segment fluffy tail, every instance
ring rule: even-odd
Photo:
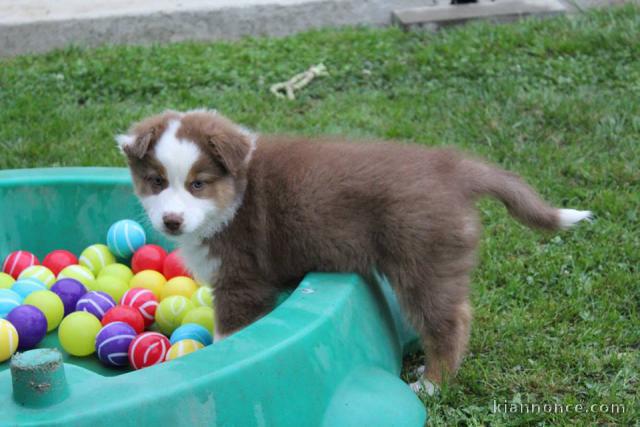
[[[510,214],[526,225],[537,228],[549,230],[566,229],[583,220],[591,220],[592,212],[570,209],[557,209],[544,202],[535,191],[519,177],[514,174],[475,160],[464,159],[461,170],[465,178],[466,185],[472,196],[479,196],[488,195],[499,199],[507,208]]]

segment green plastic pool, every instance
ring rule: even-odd
[[[287,299],[266,317],[219,343],[178,359],[138,371],[116,370],[102,366],[96,357],[77,358],[64,354],[64,369],[70,395],[56,403],[40,408],[19,405],[12,397],[12,380],[8,362],[0,363],[0,425],[149,426],[184,425],[259,426],[422,426],[427,421],[424,406],[399,377],[403,354],[416,343],[415,335],[403,320],[392,292],[384,280],[368,285],[358,275],[313,273],[307,276]],[[62,248],[78,253],[89,244],[103,241],[109,225],[119,219],[134,218],[145,224],[143,213],[132,193],[128,171],[117,168],[59,168],[0,171],[0,259],[17,249],[30,250],[40,257],[52,250]],[[46,337],[40,347],[59,347],[55,331]],[[170,246],[151,230],[147,229],[150,241]]]

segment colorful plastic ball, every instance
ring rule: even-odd
[[[213,294],[212,290],[209,286],[205,285],[201,285],[191,297],[191,301],[193,302],[196,307],[208,307],[213,308]]]
[[[154,294],[159,301],[162,295],[162,291],[166,283],[166,279],[161,273],[151,270],[144,270],[134,275],[134,276],[129,283],[129,288],[145,288],[151,290]]]
[[[82,296],[78,301],[76,305],[76,311],[81,311],[88,312],[98,319],[101,320],[107,311],[116,306],[115,302],[111,296],[103,292],[95,291],[91,291]]]
[[[31,293],[36,291],[47,290],[47,286],[39,280],[35,278],[27,278],[21,279],[19,278],[12,286],[11,290],[19,294],[23,299],[27,297]]]
[[[51,272],[57,276],[64,268],[71,265],[78,264],[78,260],[76,256],[72,253],[66,250],[55,250],[46,255],[46,256],[42,262],[42,265],[48,268]]]
[[[87,268],[83,266],[79,265],[71,265],[66,267],[59,273],[57,277],[58,279],[71,278],[77,280],[83,284],[88,290],[93,290],[95,282],[95,277],[91,271]]]
[[[79,264],[89,269],[95,277],[107,265],[115,263],[116,259],[107,246],[102,244],[95,244],[86,248],[81,254],[79,260]]]
[[[95,350],[95,340],[97,335],[102,327],[100,321],[93,315],[87,312],[77,311],[66,316],[60,325],[58,332],[59,341],[64,350],[70,354],[76,356],[86,356],[92,354]]]
[[[183,261],[178,250],[175,250],[167,255],[164,261],[163,266],[163,273],[167,280],[179,276],[184,276],[191,277],[185,266]]]
[[[170,296],[179,295],[189,298],[197,291],[198,287],[195,281],[189,277],[183,276],[177,276],[167,281],[165,285],[162,290],[162,300]]]
[[[146,235],[141,225],[133,220],[125,219],[114,223],[109,229],[107,235],[107,244],[112,253],[123,259],[127,259],[146,243]]]
[[[8,314],[6,318],[16,328],[19,338],[18,349],[22,351],[32,349],[40,343],[47,333],[47,319],[43,312],[37,307],[30,305],[22,305],[15,308]]]
[[[34,265],[27,268],[20,273],[18,280],[22,279],[33,278],[37,279],[41,282],[48,288],[52,286],[56,279],[56,277],[53,272],[46,267],[41,265]]]
[[[124,366],[128,365],[128,350],[131,343],[136,336],[136,331],[128,324],[124,322],[113,322],[103,326],[98,333],[95,340],[95,350],[100,361],[109,366]]]
[[[0,289],[10,289],[15,281],[13,277],[6,273],[2,272],[0,272]]]
[[[66,278],[59,280],[52,286],[50,290],[59,296],[63,303],[65,316],[76,310],[77,303],[81,297],[87,293],[87,290],[83,284],[75,279]]]
[[[172,345],[168,352],[166,357],[166,361],[169,361],[185,355],[196,351],[204,347],[202,343],[198,341],[191,339],[187,339],[176,342]]]
[[[194,323],[202,326],[209,331],[213,331],[215,322],[214,319],[214,310],[208,307],[198,307],[188,312],[183,318],[181,323],[184,324]]]
[[[0,289],[0,318],[4,318],[9,312],[22,303],[23,299],[20,295],[12,290],[8,289]]]
[[[4,319],[0,319],[0,362],[3,362],[11,357],[15,352],[18,346],[19,342],[19,338],[18,333],[15,327],[8,321]]]
[[[47,320],[47,332],[48,332],[58,327],[64,316],[64,306],[61,299],[55,293],[48,290],[42,290],[40,291],[33,292],[26,297],[23,302],[25,304],[32,305],[40,309],[44,314]]]
[[[143,332],[145,324],[142,316],[138,310],[132,307],[121,305],[117,305],[106,312],[101,321],[103,326],[115,322],[124,322],[130,325],[136,332],[138,334]]]
[[[134,369],[140,369],[164,362],[168,351],[171,345],[168,339],[162,334],[155,332],[146,332],[139,335],[132,341],[128,350],[128,356],[130,364]]]
[[[190,323],[184,324],[176,329],[171,335],[170,339],[170,343],[173,345],[179,341],[187,339],[195,340],[199,342],[204,346],[212,345],[212,337],[211,332],[206,329],[202,326],[197,324]]]
[[[131,261],[132,270],[135,273],[145,270],[152,270],[162,272],[165,258],[167,257],[167,252],[160,246],[152,244],[147,244],[138,249],[134,254]]]
[[[158,301],[155,295],[149,289],[141,288],[132,288],[125,293],[120,301],[120,304],[132,307],[138,310],[143,317],[145,323],[145,327],[148,328],[155,320],[155,315],[158,305]]]
[[[180,326],[183,319],[194,307],[193,303],[187,298],[183,296],[170,296],[160,302],[156,312],[156,322],[164,334],[169,335]]]
[[[16,251],[9,254],[5,259],[2,267],[2,271],[10,275],[15,279],[17,279],[21,272],[25,269],[31,266],[40,264],[38,258],[33,254],[29,252],[25,251]]]
[[[106,265],[97,276],[99,277],[108,276],[117,277],[123,280],[128,284],[134,275],[131,269],[127,266],[123,264],[117,263]]]
[[[127,282],[117,277],[111,276],[101,276],[95,280],[94,285],[94,290],[104,292],[110,295],[115,301],[119,301],[127,290],[129,289]]]

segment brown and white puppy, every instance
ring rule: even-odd
[[[432,391],[435,385],[458,369],[468,342],[471,318],[469,299],[469,275],[476,262],[475,250],[481,230],[474,201],[485,194],[502,200],[511,214],[528,226],[551,230],[566,228],[590,216],[590,212],[550,207],[526,184],[515,175],[448,149],[428,149],[415,145],[392,143],[363,143],[254,135],[214,112],[196,111],[181,113],[171,111],[147,119],[133,126],[127,135],[117,136],[120,148],[127,156],[137,193],[154,227],[177,241],[187,265],[198,280],[214,283],[217,338],[233,333],[269,312],[279,291],[297,285],[303,276],[312,271],[357,272],[370,279],[374,269],[388,277],[409,320],[420,334],[426,350],[426,378],[417,385]]]

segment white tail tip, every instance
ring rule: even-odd
[[[559,224],[560,228],[566,229],[571,227],[577,223],[584,220],[591,222],[593,218],[592,211],[583,211],[572,209],[559,209]]]

